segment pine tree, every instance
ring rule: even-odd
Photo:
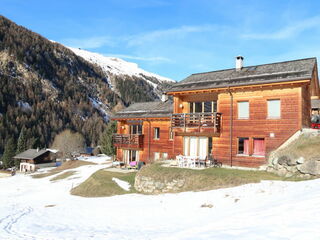
[[[3,164],[4,168],[8,168],[13,166],[14,164],[13,158],[15,155],[15,147],[16,147],[13,139],[11,137],[6,143],[3,156],[2,159]]]
[[[110,121],[107,126],[107,127],[100,140],[101,150],[104,154],[111,156],[115,154],[115,147],[113,146],[112,137],[113,134],[116,133],[116,122],[114,121]]]
[[[26,136],[26,131],[24,127],[23,127],[20,132],[20,133],[17,143],[17,147],[16,154],[18,154],[26,150],[27,146],[26,145],[27,141]]]

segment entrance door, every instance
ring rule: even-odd
[[[137,161],[138,163],[139,159],[139,151],[133,150],[123,150],[123,162],[127,164],[128,164],[133,161]]]
[[[189,156],[195,157],[198,156],[198,138],[196,137],[190,137],[190,141],[189,150],[190,148],[189,152]]]
[[[188,137],[184,137],[184,151],[183,151],[185,156],[196,156],[204,159],[208,154],[210,151],[211,153],[212,145],[212,138],[204,137],[197,137],[192,136]]]

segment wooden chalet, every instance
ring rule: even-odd
[[[117,133],[113,137],[114,146],[117,147],[117,159],[128,164],[133,161],[141,161],[148,162],[161,159],[167,159],[175,157],[173,149],[173,133],[170,129],[173,102],[166,98],[161,101],[155,102],[150,102],[136,103],[121,111],[116,114],[112,119],[117,120]]]
[[[114,119],[118,120],[118,133],[115,137],[115,146],[117,146],[117,158],[122,159],[124,149],[131,149],[130,143],[125,146],[120,144],[126,135],[135,133],[130,126],[130,121],[134,126],[134,121],[141,121],[143,128],[143,136],[135,142],[138,147],[136,151],[142,151],[139,160],[148,161],[162,158],[161,153],[166,153],[168,158],[173,158],[179,154],[204,158],[210,154],[216,159],[226,165],[236,166],[257,167],[266,163],[267,154],[277,148],[301,128],[310,127],[311,107],[311,99],[319,99],[320,93],[316,58],[312,58],[253,66],[243,67],[243,57],[239,56],[236,60],[236,68],[210,72],[194,74],[175,84],[165,92],[173,97],[172,107],[169,112],[169,101],[165,103],[168,110],[163,118],[157,118],[156,109],[152,104],[159,104],[161,103],[133,104],[134,112],[142,118],[131,118],[123,113],[130,111],[131,106],[118,114]],[[160,128],[160,136],[161,142],[156,140],[155,136],[156,128]],[[147,117],[143,118],[144,110],[148,112]],[[118,117],[123,114],[123,118]],[[166,139],[161,139],[162,135]]]
[[[29,149],[25,151],[15,156],[14,155],[14,159],[19,159],[20,161],[20,171],[24,172],[29,171],[33,172],[34,171],[42,165],[47,165],[55,162],[55,155],[57,151],[56,150],[46,149]],[[55,167],[55,164],[51,165]]]

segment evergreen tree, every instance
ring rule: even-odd
[[[111,156],[115,154],[115,147],[113,146],[112,137],[113,134],[116,133],[116,122],[114,121],[110,121],[107,126],[107,127],[100,140],[101,150],[104,154]]]
[[[26,146],[27,141],[26,136],[26,131],[24,127],[23,127],[20,132],[20,133],[17,143],[17,147],[16,154],[18,154],[26,150],[27,148],[27,144]]]
[[[13,158],[15,155],[15,147],[16,147],[13,139],[11,138],[6,142],[4,152],[2,159],[3,164],[4,168],[8,168],[13,166],[14,164]]]

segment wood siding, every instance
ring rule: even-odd
[[[189,113],[189,102],[204,101],[217,101],[217,112],[222,113],[221,124],[221,129],[219,135],[209,128],[200,130],[193,128],[174,128],[174,140],[169,139],[170,126],[171,122],[170,119],[143,121],[143,148],[140,152],[139,159],[148,163],[154,160],[154,153],[159,152],[161,158],[163,153],[167,153],[170,160],[179,154],[183,154],[183,136],[204,136],[212,138],[212,155],[219,161],[226,165],[252,167],[256,167],[266,164],[266,160],[271,151],[277,148],[301,128],[310,126],[311,95],[314,95],[312,88],[306,81],[290,84],[261,86],[236,88],[227,90],[217,90],[211,93],[196,92],[184,93],[178,93],[173,96],[174,102],[174,109],[173,113]],[[280,100],[280,118],[276,119],[268,119],[268,100]],[[255,138],[264,138],[265,156],[253,156],[253,145]],[[238,119],[238,103],[242,101],[249,101],[249,119]],[[245,155],[238,154],[238,146],[239,138],[249,138],[249,154]],[[126,121],[118,121],[118,133],[123,134],[128,134],[128,127]],[[230,147],[231,92],[233,97],[232,126],[232,147]],[[154,139],[154,127],[160,127],[160,139]],[[117,148],[117,158],[122,160],[122,148]]]
[[[143,126],[142,130],[143,138],[143,148],[139,150],[139,160],[148,163],[154,161],[155,152],[159,152],[162,159],[163,153],[167,153],[169,158],[174,158],[175,156],[173,150],[174,144],[173,146],[174,140],[169,139],[170,137],[170,125],[171,123],[169,119],[162,121],[151,120],[149,121],[143,121]],[[129,126],[127,121],[118,121],[118,132],[116,133],[123,134],[128,134],[129,130]],[[121,161],[123,158],[123,149],[131,149],[129,148],[117,148],[117,159]],[[160,138],[155,140],[154,132],[154,128],[160,128]]]
[[[220,137],[213,137],[213,154],[217,159],[225,164],[231,165],[237,165],[251,167],[257,167],[267,162],[266,158],[262,157],[242,156],[238,154],[238,137],[249,138],[249,155],[252,155],[253,142],[253,138],[263,138],[265,141],[265,149],[266,155],[278,147],[297,131],[301,128],[301,88],[286,88],[284,89],[260,90],[233,92],[233,118],[232,141],[232,159],[230,156],[230,101],[231,98],[229,93],[219,94],[218,105],[218,111],[223,114],[221,133]],[[272,100],[279,99],[281,106],[281,115],[280,119],[268,119],[267,112],[267,100]],[[238,114],[237,103],[240,101],[249,101],[249,119],[238,119]]]

